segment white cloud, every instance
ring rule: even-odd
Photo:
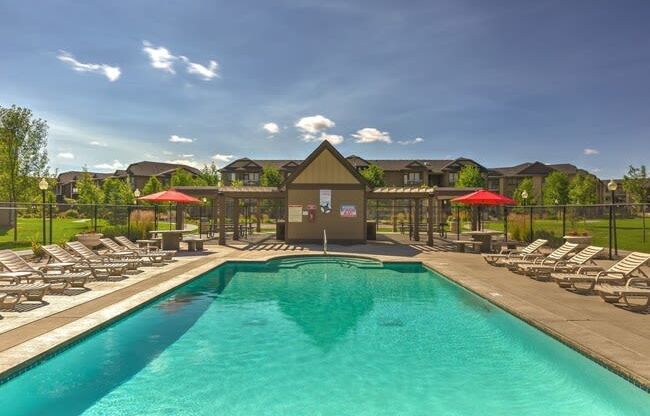
[[[121,72],[120,68],[116,66],[112,66],[105,64],[82,63],[75,59],[73,55],[66,51],[61,50],[57,56],[57,59],[71,66],[75,71],[82,72],[89,72],[104,75],[110,82],[114,82],[120,78]]]
[[[212,156],[212,159],[216,161],[226,162],[226,163],[231,161],[234,157],[234,155],[226,155],[220,154],[216,154]]]
[[[322,131],[319,135],[313,134],[303,134],[303,141],[308,142],[312,142],[329,141],[332,145],[337,145],[343,142],[344,140],[343,136],[332,134],[328,134]]]
[[[599,151],[596,149],[589,148],[585,148],[583,152],[585,156],[586,155],[595,155],[599,154]]]
[[[152,67],[174,74],[176,73],[174,66],[176,62],[180,61],[185,64],[187,73],[200,76],[203,80],[208,81],[218,76],[219,64],[216,60],[210,60],[207,66],[191,61],[185,56],[172,54],[170,50],[162,46],[156,46],[145,40],[143,43],[143,50],[149,58]]]
[[[208,81],[218,76],[219,65],[215,60],[210,60],[207,67],[198,63],[192,62],[185,56],[178,57],[186,64],[187,73],[197,75],[201,77],[204,80]]]
[[[424,141],[423,138],[419,137],[416,138],[412,140],[410,140],[396,141],[401,145],[408,145],[420,143]]]
[[[75,156],[73,153],[69,152],[62,152],[57,154],[57,157],[61,159],[66,159],[71,160],[75,158]]]
[[[126,165],[122,164],[119,160],[114,160],[110,163],[105,163],[94,165],[94,168],[102,170],[115,170],[122,169],[126,168]]]
[[[157,69],[161,69],[162,70],[170,73],[175,75],[175,71],[173,67],[174,62],[178,59],[176,56],[172,55],[168,49],[164,47],[154,47],[151,43],[147,41],[143,41],[143,50],[149,57],[151,66]]]
[[[94,141],[89,142],[89,143],[91,146],[106,147],[108,146],[107,143],[94,140]]]
[[[195,140],[194,139],[185,137],[182,137],[177,135],[174,135],[170,136],[169,142],[176,143],[191,143]]]
[[[333,127],[336,125],[335,122],[321,115],[316,115],[302,118],[295,123],[295,127],[305,134],[313,135]]]
[[[355,138],[357,143],[367,143],[380,142],[391,143],[392,141],[388,132],[382,132],[375,128],[364,128],[359,130],[351,136]]]
[[[272,122],[268,122],[263,125],[263,129],[268,133],[271,135],[277,134],[279,131],[280,130],[278,125],[276,123]]]
[[[192,158],[195,156],[192,154],[182,154],[184,155],[180,155],[184,158]]]

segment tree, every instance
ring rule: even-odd
[[[455,186],[461,188],[485,188],[485,179],[481,173],[479,168],[474,165],[466,165],[461,168]]]
[[[109,178],[104,181],[102,188],[104,198],[103,199],[105,204],[110,205],[130,205],[134,203],[134,196],[126,182],[115,178]]]
[[[519,184],[515,191],[514,196],[513,196],[518,205],[533,205],[537,202],[534,193],[534,189],[532,179],[528,178],[524,178]],[[524,201],[522,194],[524,190],[528,193],[528,198]]]
[[[192,174],[186,170],[181,168],[177,168],[174,172],[171,177],[170,183],[172,187],[179,186],[191,186],[195,184],[194,178]]]
[[[12,202],[30,199],[30,195],[38,191],[37,184],[40,177],[47,176],[48,167],[47,142],[47,131],[48,127],[46,121],[34,118],[30,109],[13,106],[9,108],[0,107],[0,184],[0,198]]]
[[[94,181],[90,173],[88,173],[86,168],[84,168],[84,171],[79,179],[76,184],[78,197],[76,201],[80,204],[98,204],[102,202],[104,198],[102,190]]]
[[[213,161],[210,165],[205,165],[201,170],[200,176],[203,180],[207,186],[219,186],[221,182],[221,176],[217,166]]]
[[[161,182],[155,176],[151,176],[148,180],[144,186],[142,190],[142,194],[143,196],[148,195],[159,192],[161,192],[163,189]]]
[[[378,187],[385,186],[384,174],[384,170],[376,164],[370,163],[368,167],[361,171],[361,176],[363,176],[372,187]]]
[[[568,196],[571,203],[581,205],[595,204],[598,199],[598,192],[599,182],[594,176],[582,173],[578,173],[570,183]]]
[[[554,171],[546,178],[543,188],[543,201],[545,205],[554,205],[558,204],[563,205],[568,203],[569,199],[569,181],[568,177],[564,172]]]
[[[650,180],[647,175],[646,166],[642,164],[638,169],[630,164],[628,172],[624,177],[623,182],[623,188],[630,196],[633,201],[637,203],[646,203],[648,199],[648,190],[650,187]]]
[[[283,182],[283,178],[279,170],[272,166],[267,166],[263,168],[263,170],[260,179],[260,184],[263,186],[275,187],[279,187]]]

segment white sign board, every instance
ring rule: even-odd
[[[332,210],[332,194],[330,189],[321,189],[320,192],[320,204],[319,202],[320,209],[322,213],[327,214],[331,212]]]
[[[340,216],[343,218],[357,218],[357,214],[356,205],[342,204],[340,208]]]
[[[288,208],[288,222],[293,223],[301,223],[302,221],[302,205],[289,205]]]

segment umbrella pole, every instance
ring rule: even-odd
[[[171,209],[172,205],[170,202],[168,211],[169,225],[169,230],[172,230],[172,224]]]

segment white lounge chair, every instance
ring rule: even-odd
[[[177,252],[174,250],[165,250],[144,248],[140,247],[124,236],[118,236],[114,238],[116,242],[128,249],[142,254],[155,255],[162,255],[166,261],[172,261],[174,256]]]
[[[520,273],[523,273],[521,266],[533,264],[538,265],[553,264],[564,259],[579,246],[575,243],[570,243],[566,242],[546,256],[538,253],[528,254],[519,259],[508,259],[504,260],[504,265],[512,271]]]
[[[594,258],[605,248],[596,246],[588,246],[567,260],[561,260],[551,264],[535,264],[521,265],[522,272],[526,275],[537,280],[549,280],[551,273],[568,273],[576,271],[577,269],[590,263],[595,265]]]
[[[597,284],[606,283],[622,286],[626,284],[629,278],[634,277],[633,273],[637,272],[642,276],[648,278],[640,268],[650,260],[650,254],[638,252],[632,252],[606,270],[602,269],[598,270],[592,266],[582,267],[577,269],[576,273],[552,273],[551,276],[558,284],[561,287],[574,290],[575,292],[584,294],[591,293]]]
[[[127,268],[127,263],[114,263],[116,262],[103,263],[91,262],[75,256],[57,245],[47,245],[41,247],[47,255],[58,262],[73,264],[72,268],[73,270],[82,271],[86,270],[91,272],[93,278],[98,280],[103,279],[108,279],[111,277],[126,277],[124,274]]]
[[[104,256],[99,255],[83,244],[77,241],[65,242],[67,248],[86,261],[92,264],[126,264],[128,270],[136,270],[142,263],[139,259],[129,258],[120,258],[119,260],[112,257],[110,255]]]
[[[646,278],[630,278],[623,287],[606,283],[597,284],[594,290],[600,295],[602,299],[609,303],[613,303],[623,301],[631,311],[641,312],[650,311],[650,279]],[[640,299],[641,303],[638,302]]]
[[[542,247],[548,243],[548,240],[542,239],[538,239],[533,242],[519,250],[515,250],[508,253],[498,254],[482,254],[483,258],[491,265],[500,266],[502,261],[506,259],[521,258],[525,255],[532,254],[538,251]]]
[[[136,259],[140,260],[141,264],[145,266],[154,265],[164,265],[163,255],[147,254],[141,254],[132,250],[130,250],[118,244],[110,238],[101,238],[100,241],[104,247],[105,247],[109,250],[110,254],[109,256],[113,257],[119,261],[122,259]]]

